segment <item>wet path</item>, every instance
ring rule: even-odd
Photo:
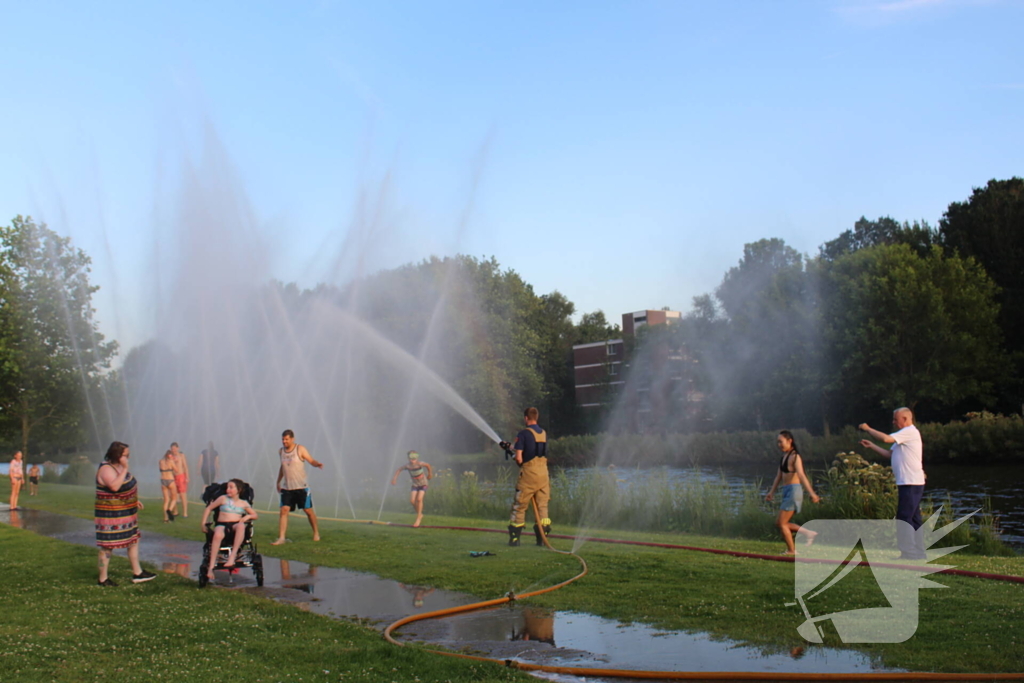
[[[795,648],[793,652],[772,653],[699,634],[660,631],[644,625],[619,623],[585,614],[552,611],[522,604],[410,624],[397,637],[492,657],[540,664],[642,670],[865,673],[888,671],[858,652],[817,647]],[[257,588],[251,570],[241,569],[236,573],[216,572],[215,584],[282,601],[325,616],[358,619],[380,629],[402,617],[477,602],[476,598],[464,594],[418,586],[408,586],[372,575],[269,557],[264,553],[265,586]],[[64,541],[94,547],[95,536],[92,521],[36,510],[0,511],[0,522]],[[202,557],[202,544],[144,531],[139,558],[163,571],[195,580]]]

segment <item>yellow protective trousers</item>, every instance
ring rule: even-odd
[[[539,525],[551,525],[548,516],[548,506],[550,498],[549,478],[546,457],[535,457],[522,465],[517,479],[514,498],[512,503],[510,523],[514,526],[524,526],[527,510],[532,500],[536,500],[541,519],[536,520]]]

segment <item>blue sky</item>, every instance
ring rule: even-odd
[[[863,216],[937,222],[947,206],[991,179],[1024,175],[1024,2],[1005,0],[823,0],[815,2],[589,2],[1,3],[6,35],[0,73],[0,221],[28,213],[71,237],[94,258],[98,315],[106,331],[131,346],[152,330],[143,283],[151,275],[157,224],[166,229],[182,169],[202,163],[211,137],[228,160],[260,231],[274,252],[266,274],[307,285],[343,276],[329,266],[344,244],[361,194],[384,208],[390,226],[374,250],[371,265],[384,268],[435,254],[493,255],[544,293],[558,288],[583,311],[603,309],[613,321],[625,311],[665,306],[688,311],[692,296],[713,290],[749,241],[775,236],[807,254]]]

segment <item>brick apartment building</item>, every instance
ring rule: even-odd
[[[573,346],[576,405],[586,412],[602,413],[604,409],[619,403],[619,428],[642,432],[652,429],[663,429],[673,419],[675,428],[681,427],[680,421],[692,417],[704,397],[692,388],[691,359],[683,348],[674,348],[667,342],[648,346],[640,357],[630,358],[631,341],[644,326],[674,324],[681,320],[681,312],[661,310],[641,310],[622,315],[623,338]]]

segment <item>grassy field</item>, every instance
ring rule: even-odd
[[[535,681],[501,666],[469,663],[422,652],[415,647],[397,648],[385,642],[377,632],[359,625],[313,615],[292,607],[233,591],[213,590],[199,591],[193,581],[165,573],[149,583],[133,585],[124,581],[116,589],[96,587],[96,550],[45,538],[0,524],[0,568],[5,580],[0,596],[0,680],[9,683],[104,681],[111,683],[160,681],[201,682],[214,680],[267,681],[403,681]],[[124,556],[113,559],[112,574],[126,580],[130,570]]]
[[[540,606],[586,612],[613,619],[648,623],[662,629],[701,631],[759,646],[769,652],[807,645],[795,631],[804,618],[797,608],[783,605],[793,600],[793,565],[676,550],[584,543],[580,550],[592,572],[574,585],[530,601]],[[302,517],[293,519],[289,534],[296,542],[273,549],[266,544],[276,535],[276,515],[268,512],[257,524],[256,538],[265,554],[325,566],[344,567],[373,573],[407,583],[461,591],[487,599],[512,591],[520,593],[564,580],[577,573],[577,561],[530,545],[515,549],[506,548],[504,535],[322,521],[322,543],[312,543],[308,525]],[[923,590],[920,594],[920,628],[906,643],[856,646],[890,667],[947,672],[1019,672],[1024,658],[1024,603],[1021,585],[939,575],[935,580],[949,587],[945,590]],[[599,531],[592,534],[766,553],[779,553],[782,543],[675,534],[612,532]],[[92,516],[92,493],[86,488],[48,485],[37,498],[25,498],[25,505],[86,517]],[[198,541],[201,507],[194,505],[191,518],[163,525],[157,500],[142,513],[143,528]],[[960,568],[1024,576],[1024,562],[1019,558],[954,555],[951,562]],[[505,521],[428,517],[425,524],[502,528]],[[73,578],[82,590],[92,590],[94,562],[87,558]],[[491,550],[497,557],[469,558],[470,550]],[[390,514],[393,521],[410,522],[410,516]],[[195,594],[182,594],[186,602],[204,599]],[[161,576],[155,583],[188,581]],[[555,541],[556,546],[569,549],[570,541]],[[576,531],[557,527],[555,532],[572,533]],[[843,647],[837,640],[826,644]]]

